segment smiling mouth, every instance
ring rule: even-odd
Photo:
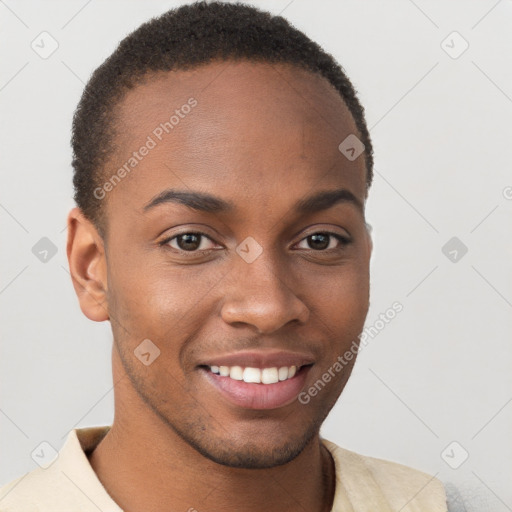
[[[313,364],[282,366],[273,366],[257,368],[253,362],[253,366],[230,366],[202,365],[200,368],[206,380],[225,400],[232,405],[246,409],[276,409],[290,404],[296,400],[306,381],[307,375]]]
[[[304,368],[312,365],[294,366],[296,365],[288,366],[261,368],[236,366],[209,366],[207,365],[203,367],[210,372],[216,375],[238,381],[243,381],[246,383],[260,384],[267,385],[274,384],[292,379],[298,373]]]

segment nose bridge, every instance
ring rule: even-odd
[[[271,250],[266,249],[253,261],[249,263],[241,257],[242,261],[237,261],[237,280],[251,291],[254,297],[260,294],[282,299],[290,290],[285,284],[287,276],[282,270],[280,262],[277,255],[273,254]]]
[[[308,307],[296,294],[293,284],[293,277],[283,270],[283,263],[274,251],[257,247],[250,239],[245,246],[243,242],[237,249],[237,254],[233,264],[229,288],[225,290],[222,316],[225,321],[232,324],[238,322],[254,325],[260,332],[272,332],[292,321],[306,322],[309,315]]]

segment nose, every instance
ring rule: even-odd
[[[279,263],[275,261],[265,250],[253,263],[247,263],[240,258],[235,263],[226,284],[221,314],[224,321],[231,325],[243,324],[252,326],[261,334],[268,334],[276,331],[290,323],[305,324],[309,317],[309,309],[300,297],[296,295],[294,288],[297,284],[297,279]]]

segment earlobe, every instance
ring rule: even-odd
[[[91,320],[101,322],[109,319],[107,295],[107,268],[103,241],[96,228],[83,214],[79,208],[73,208],[69,213],[67,223],[68,228],[67,253],[71,277],[75,291],[78,297],[82,312]]]

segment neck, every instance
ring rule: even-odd
[[[211,510],[226,512],[236,511],[253,512],[264,510],[269,512],[305,510],[317,512],[327,512],[331,510],[334,491],[334,465],[331,457],[317,434],[295,459],[281,466],[267,469],[246,469],[227,467],[212,461],[198,452],[182,439],[144,404],[132,388],[128,378],[117,379],[114,371],[116,382],[116,405],[114,421],[112,427],[90,456],[90,463],[104,487],[117,504],[126,512],[141,510],[148,512],[201,511]]]

